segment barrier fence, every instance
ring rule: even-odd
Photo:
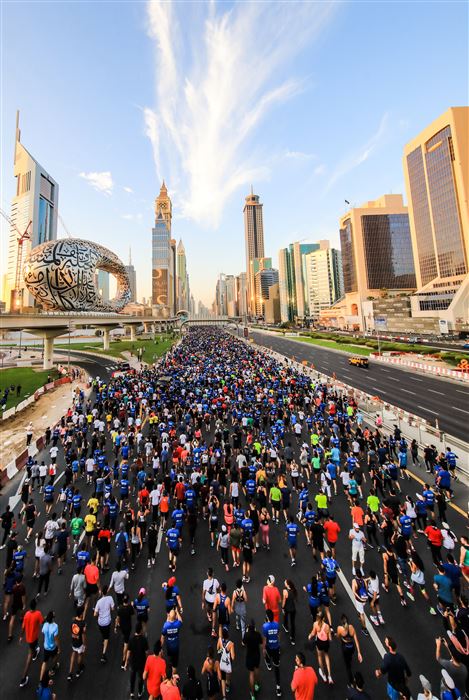
[[[452,369],[406,359],[402,357],[371,353],[370,356],[373,360],[389,364],[393,364],[411,368],[416,370],[433,374],[440,376],[444,376],[460,380],[460,381],[469,383],[469,372],[455,369]]]

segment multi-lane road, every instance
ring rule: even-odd
[[[113,632],[106,666],[100,663],[100,638],[94,618],[88,614],[88,636],[85,674],[78,680],[68,685],[66,678],[70,649],[70,625],[73,609],[68,592],[74,565],[69,560],[62,576],[53,575],[50,594],[37,602],[44,613],[51,609],[55,610],[62,644],[62,666],[54,682],[58,700],[108,697],[123,700],[129,697],[129,674],[120,669],[121,636]],[[413,672],[411,684],[415,697],[419,688],[418,675],[423,672],[438,687],[439,671],[434,662],[434,637],[442,632],[441,618],[430,617],[424,600],[421,596],[407,608],[403,609],[395,592],[381,595],[385,626],[373,631],[371,638],[358,635],[364,659],[360,667],[355,659],[354,669],[360,668],[367,680],[366,687],[372,698],[385,698],[385,682],[376,680],[373,671],[379,665],[385,636],[389,634],[395,637]],[[283,526],[272,526],[271,551],[261,550],[255,555],[251,582],[248,586],[248,616],[254,618],[259,628],[263,621],[262,591],[267,575],[274,574],[281,590],[285,578],[292,578],[299,589],[296,646],[291,646],[287,636],[282,631],[281,681],[284,699],[291,697],[289,685],[294,668],[295,651],[304,651],[308,661],[317,668],[314,647],[305,641],[311,627],[306,597],[302,590],[318,567],[301,536],[296,568],[291,569]],[[213,566],[218,580],[226,582],[231,592],[239,575],[237,568],[225,573],[215,550],[210,547],[207,522],[201,519],[196,538],[197,555],[191,556],[187,543],[183,547],[176,574],[184,605],[180,673],[184,677],[187,664],[193,663],[199,673],[210,639],[209,631],[201,605],[201,586],[207,566]],[[164,600],[161,585],[168,577],[166,548],[163,541],[155,569],[148,569],[143,555],[138,561],[136,571],[130,575],[128,590],[133,599],[142,585],[146,588],[151,606],[148,635],[151,646],[158,637],[164,618]],[[345,499],[342,495],[333,501],[333,512],[342,529],[337,554],[343,573],[338,584],[338,605],[331,609],[334,628],[344,612],[358,628],[357,616],[350,595],[351,568],[350,545],[346,537],[352,521]],[[4,697],[11,698],[18,694],[25,698],[33,698],[39,670],[37,661],[30,670],[31,684],[22,691],[18,687],[26,652],[24,644],[19,646],[17,629],[12,643],[6,644],[6,625],[4,622],[0,637],[0,652],[2,660],[1,680]],[[319,700],[345,696],[346,676],[338,641],[333,640],[331,646],[332,674],[335,681],[335,687],[328,687],[321,682],[315,697]],[[239,634],[231,624],[231,633],[236,652],[231,697],[239,699],[248,697],[247,674],[245,667],[245,653]],[[111,363],[102,358],[86,360],[80,358],[75,361],[93,376],[109,377]],[[274,697],[275,687],[273,676],[263,665],[261,669],[262,688],[258,700],[269,700]],[[26,583],[28,598],[35,592],[35,584],[31,579],[34,550],[30,543],[27,547]],[[366,553],[366,568],[382,572],[381,557],[374,548]],[[455,510],[449,509],[448,521],[459,534],[465,526],[464,518]],[[417,545],[425,561],[430,591],[433,569],[424,543],[421,536]],[[18,477],[7,485],[0,499],[0,511],[3,512],[7,498],[16,492],[19,481]],[[402,484],[404,492],[413,494],[422,487],[413,480]],[[91,491],[81,480],[79,484],[86,502]],[[36,491],[35,498],[40,510],[42,497]],[[44,526],[45,517],[43,513],[39,518],[38,527]],[[24,525],[19,525],[20,540],[24,535]],[[39,459],[48,457],[45,451],[38,455]],[[4,564],[4,552],[0,552],[0,563]],[[103,577],[103,583],[109,581],[109,573]],[[63,465],[62,449],[58,464]],[[108,446],[108,459],[114,458]],[[423,476],[422,470],[417,469],[417,476]]]
[[[257,331],[252,331],[251,336],[258,344],[272,349],[290,358],[294,357],[299,361],[305,360],[313,364],[316,369],[331,377],[334,371],[338,379],[358,389],[373,395],[377,395],[386,402],[401,408],[427,420],[434,425],[437,418],[440,430],[465,441],[469,439],[469,387],[461,383],[416,373],[370,360],[368,369],[354,367],[348,363],[348,356],[344,353],[304,342]]]

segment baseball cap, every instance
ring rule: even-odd
[[[447,688],[451,690],[455,688],[455,684],[453,679],[445,669],[443,669],[442,672],[442,678]]]
[[[176,582],[176,577],[172,577],[168,579],[168,586],[174,586]]]
[[[269,583],[273,583],[275,582],[275,578],[274,575],[269,575],[267,579],[268,584]]]
[[[140,588],[139,592],[139,596],[140,594],[144,594],[146,593],[146,589],[143,587],[141,588]]]
[[[429,680],[422,674],[420,674],[419,679],[423,689],[424,690],[431,692],[432,690],[431,684]]]
[[[357,523],[355,522],[354,521],[353,526],[355,529],[359,529],[360,527],[361,526]]]

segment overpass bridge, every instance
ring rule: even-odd
[[[163,319],[152,316],[141,316],[107,312],[41,312],[33,313],[0,314],[0,334],[4,335],[9,331],[24,331],[44,340],[44,348],[43,369],[51,369],[53,362],[53,351],[54,339],[81,328],[93,328],[100,329],[103,334],[103,350],[109,350],[110,332],[117,328],[128,328],[130,332],[130,339],[134,341],[137,337],[137,329],[142,326],[145,333],[162,333],[177,329],[182,329],[189,325],[224,325],[231,322],[240,323],[240,318],[221,317],[210,319],[194,319],[188,318],[186,312],[180,312],[174,317]]]

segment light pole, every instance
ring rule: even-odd
[[[22,329],[20,329],[20,340],[19,345],[18,358],[21,358],[22,355],[21,354],[22,336]]]
[[[67,374],[70,375],[70,345],[71,339],[70,332],[71,334],[70,322],[70,318],[69,316],[68,323],[68,363]]]
[[[378,326],[377,328],[376,326],[376,331],[378,346],[378,351],[379,357],[381,354],[380,338],[379,331]]]

